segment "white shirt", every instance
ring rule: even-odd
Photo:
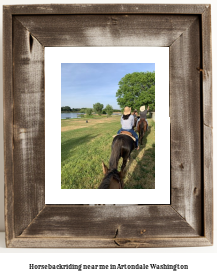
[[[122,115],[121,120],[122,129],[132,129],[132,128],[134,125],[134,116],[132,115],[130,115],[128,119],[124,120]]]

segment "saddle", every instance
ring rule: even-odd
[[[115,137],[119,135],[125,135],[130,136],[135,142],[136,140],[134,136],[133,136],[131,132],[125,131],[121,131],[120,134],[117,134],[112,137]]]

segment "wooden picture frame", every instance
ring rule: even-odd
[[[213,198],[212,99],[211,30],[211,5],[205,5],[94,4],[57,5],[34,5],[4,6],[4,142],[5,164],[5,203],[6,247],[53,247],[57,248],[88,247],[158,247],[207,246],[213,244]],[[45,183],[45,159],[44,80],[44,50],[45,46],[79,46],[83,47],[126,46],[151,46],[170,47],[170,108],[171,130],[171,205],[165,205],[45,205],[44,199]]]

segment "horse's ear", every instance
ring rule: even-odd
[[[103,163],[105,162],[102,162],[103,171],[104,175],[107,174],[108,170],[107,166]]]

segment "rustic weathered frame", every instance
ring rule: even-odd
[[[48,5],[4,6],[4,134],[5,166],[5,203],[6,247],[153,247],[198,246],[213,245],[213,186],[212,173],[213,169],[212,156],[212,89],[211,42],[211,5],[168,5],[130,4],[105,5],[99,4],[90,5],[81,4],[77,5]],[[171,205],[90,206],[84,205],[44,205],[44,160],[45,156],[44,143],[44,50],[46,46],[153,46],[170,47],[170,107],[171,129]]]

